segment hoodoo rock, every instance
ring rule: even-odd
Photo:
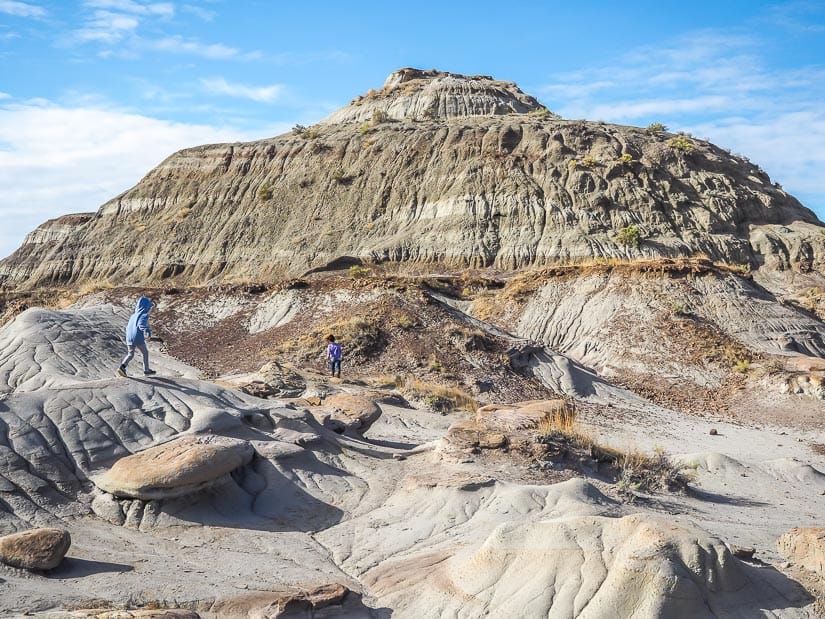
[[[147,500],[187,495],[215,484],[227,474],[249,462],[254,454],[252,446],[247,442],[219,436],[209,437],[185,437],[154,447],[117,461],[111,469],[95,481],[98,487],[118,497],[142,499]]]

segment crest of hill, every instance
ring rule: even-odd
[[[63,217],[39,227],[12,256],[0,261],[0,286],[9,289],[102,282],[119,285],[171,282],[189,286],[215,280],[275,280],[354,261],[434,263],[450,267],[488,267],[511,269],[596,259],[676,258],[703,254],[710,260],[773,272],[825,270],[825,229],[817,217],[749,161],[699,139],[656,130],[558,118],[515,85],[482,77],[405,68],[390,75],[382,88],[357,99],[315,126],[256,142],[198,146],[175,153],[149,172],[137,185],[106,203],[94,214]]]
[[[489,76],[467,76],[441,71],[404,68],[390,74],[381,89],[369,91],[321,121],[322,125],[352,122],[368,122],[382,115],[394,120],[452,119],[474,116],[503,115],[517,113],[538,112],[547,109],[533,97],[522,92],[514,83],[495,80]]]

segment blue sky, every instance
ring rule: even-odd
[[[637,125],[661,122],[745,155],[825,219],[825,1],[632,2],[432,2],[424,0],[415,3],[317,2],[293,3],[258,0],[60,0],[0,0],[0,257],[13,252],[25,234],[46,219],[71,212],[95,211],[101,203],[133,185],[152,167],[177,149],[198,144],[261,138],[283,133],[296,123],[311,124],[370,88],[379,88],[388,73],[405,66],[487,75],[514,82],[562,116]]]

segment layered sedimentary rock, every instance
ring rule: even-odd
[[[703,253],[715,260],[766,269],[822,270],[825,253],[824,225],[758,167],[707,142],[689,137],[612,124],[558,119],[515,86],[484,77],[404,70],[391,75],[382,89],[352,103],[314,127],[257,142],[200,146],[174,153],[131,189],[107,203],[92,217],[51,234],[41,227],[18,252],[0,262],[0,282],[8,288],[107,280],[112,284],[168,280],[196,283],[220,277],[277,279],[346,259],[377,261],[433,261],[459,266],[491,266],[507,268],[598,257],[682,256]]]

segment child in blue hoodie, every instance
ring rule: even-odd
[[[152,307],[152,302],[147,296],[141,296],[137,302],[135,310],[128,323],[126,330],[126,340],[128,352],[117,371],[118,376],[126,377],[126,367],[134,356],[136,349],[141,351],[143,358],[144,375],[152,375],[157,373],[149,367],[149,354],[146,341],[152,340],[149,324],[149,313]]]

